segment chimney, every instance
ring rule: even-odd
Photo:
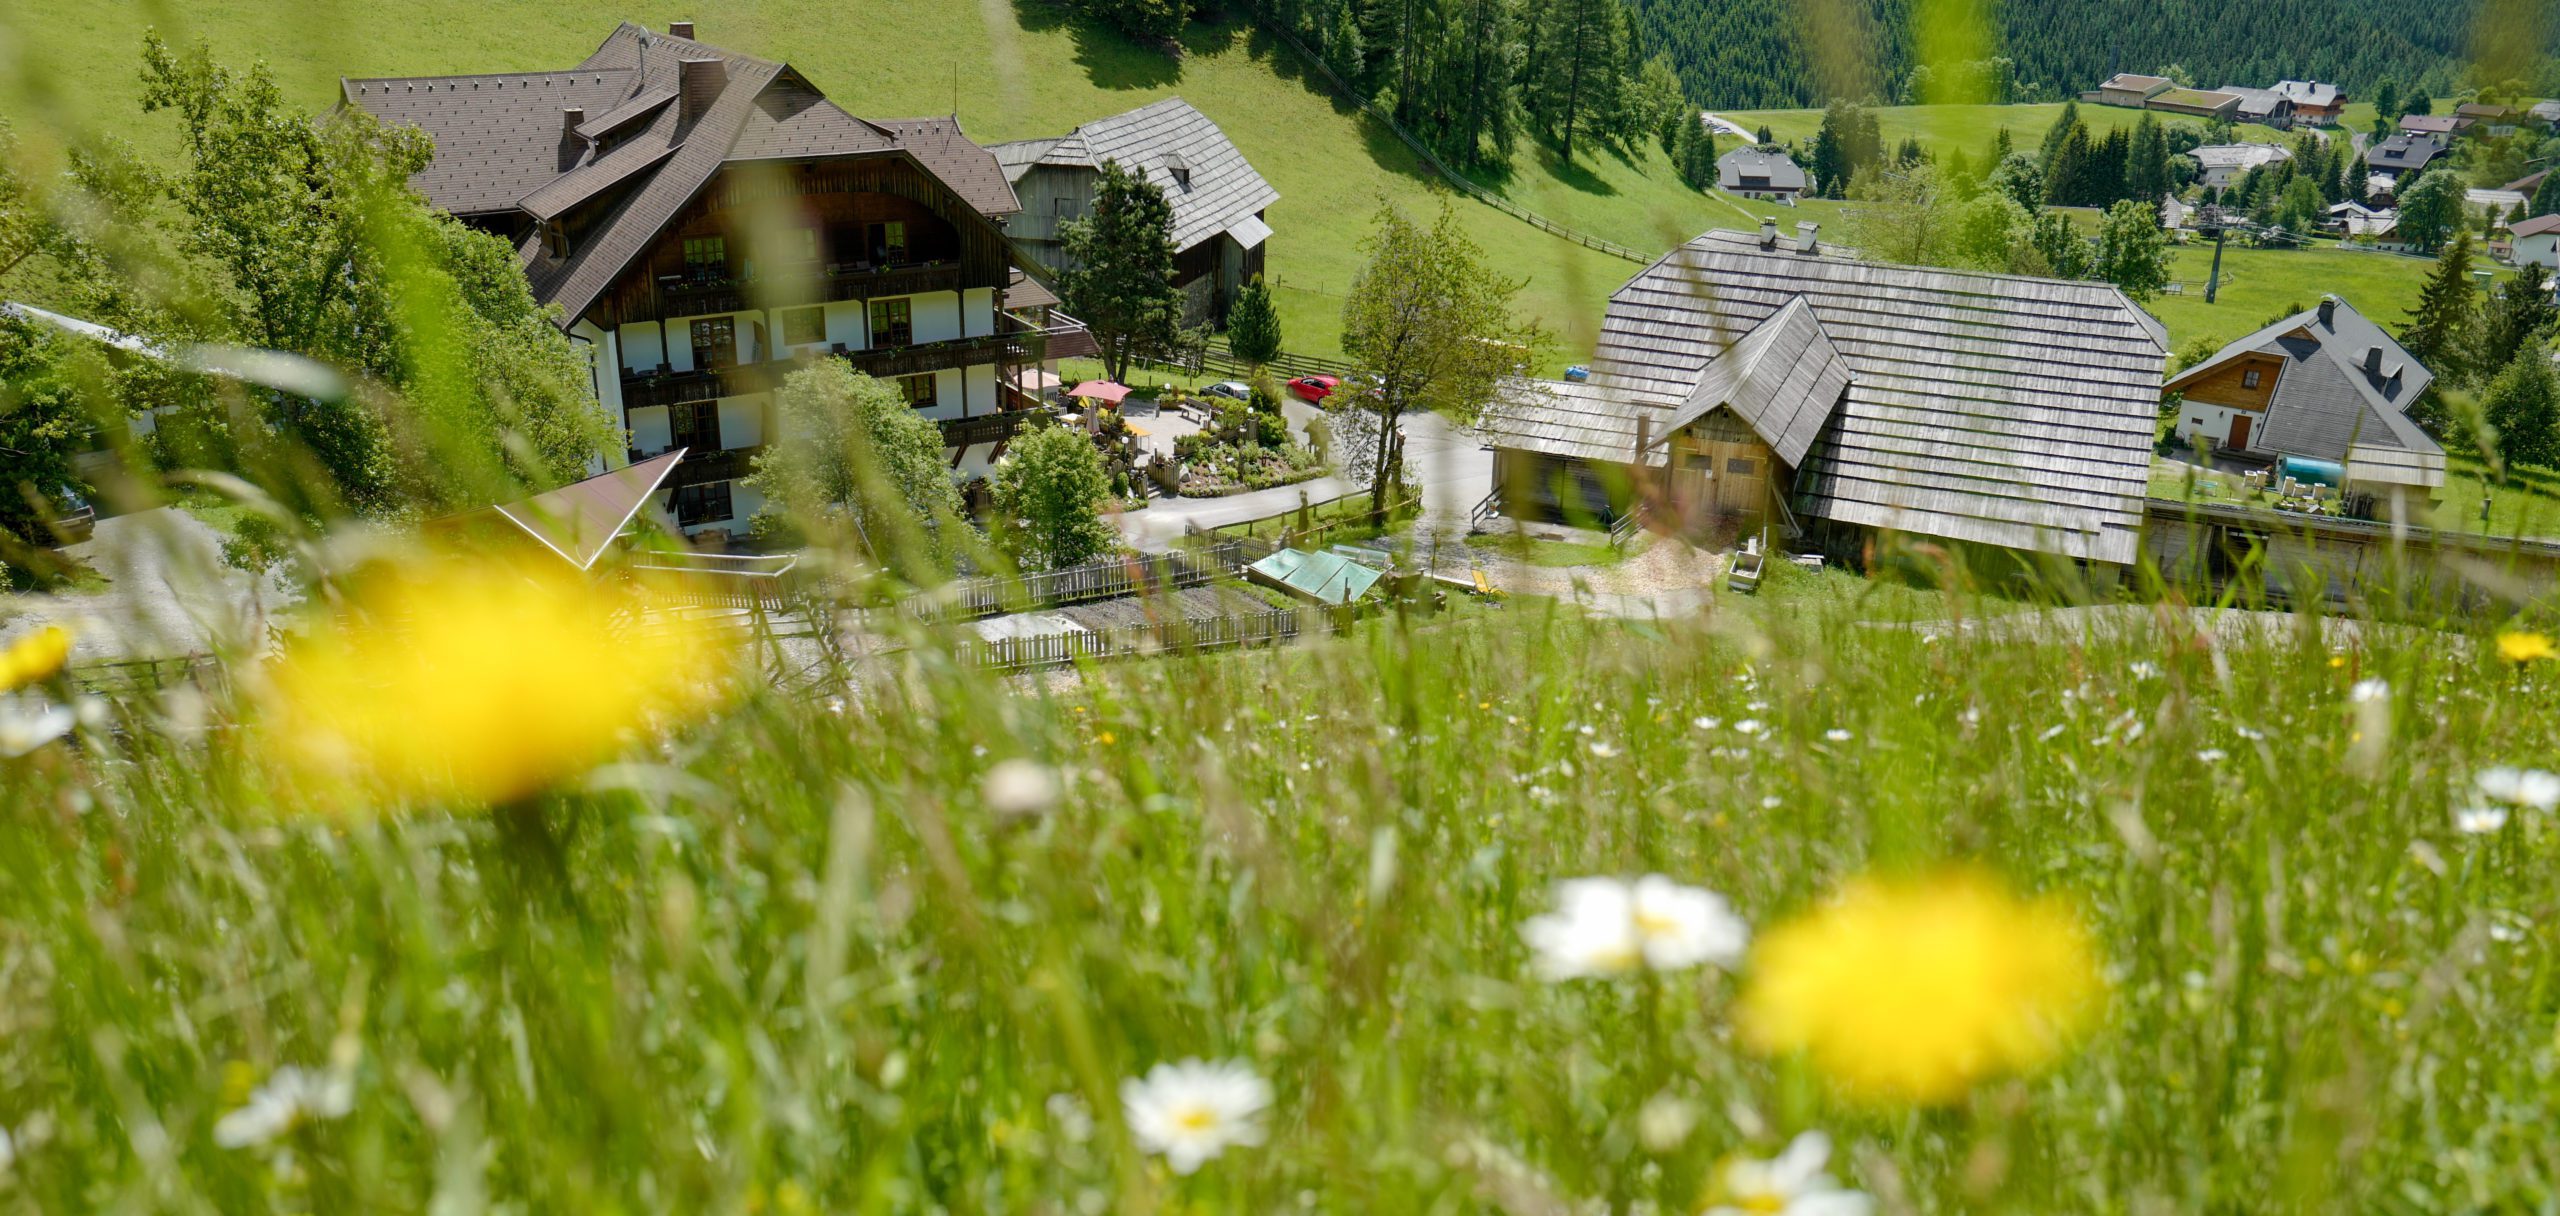
[[[581,107],[563,107],[562,112],[562,131],[564,135],[573,135],[578,127],[585,121],[585,110]]]
[[[2317,314],[2319,323],[2325,328],[2334,328],[2334,317],[2339,301],[2335,295],[2324,295],[2318,306]]]
[[[1797,252],[1802,255],[1812,255],[1819,252],[1818,237],[1819,222],[1801,221],[1797,225]]]
[[[2364,369],[2368,375],[2380,377],[2383,350],[2377,345],[2368,347],[2365,352],[2363,363]]]
[[[668,33],[674,37],[690,40],[695,39],[695,23],[690,19],[679,21],[671,21],[668,28]]]
[[[1759,240],[1759,246],[1764,250],[1774,250],[1777,242],[1777,220],[1773,217],[1764,217],[1761,224]]]
[[[698,120],[716,101],[727,83],[725,61],[715,56],[682,59],[679,64],[680,110],[682,119],[687,122]]]

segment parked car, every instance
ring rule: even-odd
[[[76,490],[66,486],[53,495],[55,512],[52,526],[62,545],[78,543],[92,539],[97,516],[94,506]]]
[[[1288,390],[1301,399],[1311,403],[1320,403],[1339,388],[1340,381],[1337,377],[1326,375],[1309,375],[1287,381]]]
[[[1202,390],[1204,395],[1229,399],[1237,401],[1246,401],[1250,399],[1251,393],[1249,386],[1243,382],[1230,380],[1213,384]]]

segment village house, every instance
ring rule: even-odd
[[[956,477],[982,473],[1035,402],[1043,362],[1093,349],[1082,327],[1048,312],[1053,299],[1020,277],[1001,226],[1019,207],[995,159],[947,118],[868,120],[846,113],[792,67],[696,41],[690,21],[661,34],[625,22],[579,65],[550,71],[343,80],[343,103],[434,137],[438,150],[413,182],[437,208],[513,240],[537,301],[561,307],[565,330],[590,354],[599,404],[628,430],[632,462],[676,449],[688,453],[666,482],[675,518],[688,533],[742,532],[761,503],[737,481],[774,435],[773,388],[801,361],[830,353],[895,384],[921,414],[941,424]]]
[[[2338,85],[2314,81],[2283,80],[2273,90],[2290,102],[2292,119],[2298,123],[2321,126],[2332,126],[2340,121],[2348,97]]]
[[[2397,129],[2403,135],[2420,135],[2433,136],[2446,143],[2469,131],[2476,124],[2476,120],[2458,115],[2408,114],[2399,119]]]
[[[2547,100],[2534,104],[2527,113],[2531,119],[2547,127],[2560,127],[2560,100]]]
[[[1724,153],[1717,161],[1719,189],[1748,198],[1791,202],[1807,189],[1807,175],[1784,151],[1747,146]]]
[[[2148,109],[2209,120],[2237,121],[2242,98],[2225,92],[2188,89],[2173,89],[2150,98]]]
[[[2508,138],[2516,134],[2523,119],[2523,113],[2510,106],[2488,103],[2467,103],[2456,107],[2455,115],[2458,120],[2467,120],[2473,124],[2472,132],[2495,138]]]
[[[2516,265],[2535,264],[2560,271],[2560,214],[2535,217],[2514,226],[2510,234],[2512,245],[2511,256]]]
[[[1222,324],[1237,289],[1263,272],[1270,230],[1264,213],[1280,196],[1209,117],[1178,96],[1082,125],[1063,136],[995,145],[992,150],[1024,207],[1006,228],[1015,245],[1051,275],[1068,268],[1061,228],[1090,209],[1105,161],[1139,173],[1163,192],[1172,211],[1177,283],[1184,294],[1186,324]]]
[[[2294,122],[2294,108],[2292,100],[2278,90],[2249,88],[2244,86],[2224,85],[2219,92],[2241,98],[2236,114],[2238,121],[2261,124],[2279,129],[2289,129]]]
[[[2423,173],[2432,162],[2446,154],[2448,148],[2444,138],[2436,135],[2403,133],[2395,135],[2368,149],[2366,159],[2369,170],[2376,176],[2390,179],[2395,186],[2401,179]]]
[[[1882,530],[2118,565],[2134,561],[2143,520],[2166,330],[2112,286],[1875,263],[1824,253],[1812,223],[1785,241],[1771,219],[1756,233],[1712,231],[1659,258],[1611,297],[1589,382],[1511,381],[1482,427],[1496,455],[1496,506],[1517,518],[1614,519],[1634,510],[1693,531],[1764,528],[1771,538],[1853,554],[1870,531]]]
[[[2311,310],[2281,320],[2235,342],[2167,382],[2163,392],[2182,395],[2176,433],[2201,453],[2223,451],[2270,464],[2287,457],[2339,466],[2346,491],[2374,494],[2376,509],[2399,519],[2429,504],[2445,482],[2444,451],[2405,415],[2429,386],[2433,376],[2380,327],[2337,298],[2329,295]]]
[[[2240,143],[2197,147],[2186,154],[2199,165],[2201,184],[2208,188],[2218,189],[2230,186],[2252,169],[2291,160],[2291,154],[2283,148],[2269,144]]]
[[[2104,104],[2136,108],[2142,108],[2153,98],[2174,88],[2174,82],[2164,77],[2119,72],[2101,84],[2091,99]]]

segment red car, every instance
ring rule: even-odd
[[[1330,375],[1310,375],[1287,381],[1287,387],[1294,395],[1310,403],[1320,403],[1339,388],[1340,382],[1338,378]]]

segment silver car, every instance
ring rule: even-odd
[[[1243,382],[1230,380],[1213,384],[1202,390],[1204,395],[1225,398],[1238,401],[1246,401],[1250,399],[1251,391],[1248,385]]]

